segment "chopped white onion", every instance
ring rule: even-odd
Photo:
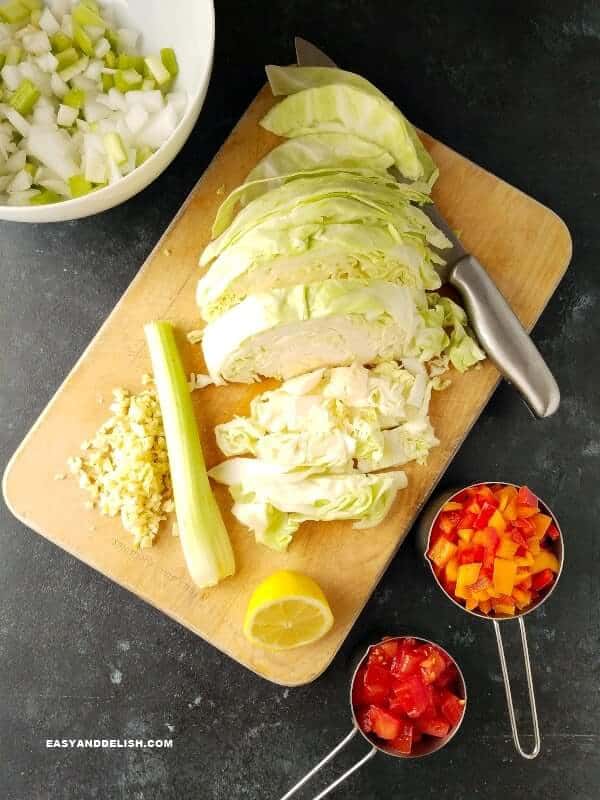
[[[5,65],[0,72],[2,79],[10,91],[16,91],[20,84],[22,79],[19,67],[15,65]]]
[[[31,188],[33,181],[32,176],[29,171],[23,169],[16,173],[16,174],[8,186],[7,189],[9,193],[22,192]]]
[[[48,35],[45,31],[38,31],[24,35],[22,40],[24,48],[31,54],[38,55],[50,51],[51,47]]]
[[[105,37],[101,37],[96,44],[95,51],[95,56],[99,59],[103,59],[111,49],[109,41]]]
[[[57,115],[57,125],[64,127],[71,127],[75,122],[78,116],[78,109],[71,106],[60,104]]]
[[[41,55],[36,58],[36,63],[43,72],[48,73],[54,74],[58,66],[58,60],[50,51]]]
[[[134,30],[126,28],[119,28],[117,31],[118,38],[123,50],[130,53],[134,52],[136,47],[139,36],[138,32]]]
[[[0,109],[4,114],[8,120],[14,127],[18,131],[21,136],[25,137],[28,135],[30,128],[29,122],[18,112],[14,109],[8,106],[7,106]]]
[[[146,91],[133,90],[126,93],[125,98],[127,106],[132,107],[137,105],[145,108],[150,113],[157,112],[163,109],[164,105],[164,101],[162,93],[158,90]]]
[[[51,89],[54,95],[62,99],[69,89],[68,84],[56,73],[51,74]]]
[[[132,134],[135,135],[148,123],[149,115],[147,111],[143,106],[139,105],[140,106],[134,106],[125,114],[125,121]]]
[[[60,30],[60,25],[50,8],[46,7],[42,13],[39,22],[39,27],[43,30],[50,36],[52,36]]]

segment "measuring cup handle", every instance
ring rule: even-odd
[[[287,800],[291,797],[331,760],[348,744],[358,731],[357,727],[353,727],[349,734],[341,741],[314,767],[294,786],[279,800]],[[377,748],[373,747],[367,754],[327,787],[323,791],[313,798],[313,800],[320,800],[328,794],[337,786],[345,780],[376,754]]]
[[[506,659],[499,621],[493,620],[496,637],[507,702],[509,717],[514,743],[517,751],[524,759],[534,759],[539,754],[541,745],[539,727],[531,667],[524,621],[522,617],[519,617],[519,622],[523,652],[533,728],[534,746],[533,750],[529,752],[523,750],[519,738]]]

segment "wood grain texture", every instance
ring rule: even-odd
[[[464,375],[452,374],[452,387],[432,399],[431,419],[442,445],[432,451],[426,466],[408,465],[409,486],[399,496],[388,518],[375,530],[353,531],[350,523],[303,524],[287,554],[277,554],[259,545],[231,515],[229,494],[223,486],[214,487],[236,552],[237,574],[212,590],[200,591],[189,581],[177,538],[171,537],[167,523],[152,549],[135,552],[117,520],[104,518],[84,507],[85,496],[74,480],[54,481],[54,474],[65,471],[65,462],[107,417],[112,387],[140,388],[140,376],[150,368],[142,327],[150,319],[169,319],[177,326],[182,354],[188,371],[205,371],[199,348],[189,345],[183,333],[199,326],[194,295],[199,272],[197,257],[209,239],[212,220],[224,195],[236,186],[277,140],[256,124],[274,101],[265,87],[246,112],[131,285],[13,457],[4,477],[4,494],[9,507],[23,523],[164,612],[255,672],[274,682],[291,686],[311,682],[328,666],[447,465],[486,404],[498,381],[498,373],[488,362]],[[528,330],[534,325],[569,264],[572,244],[566,226],[553,212],[424,134],[425,143],[441,169],[434,196],[451,225],[460,231],[464,244],[483,263]],[[314,576],[328,596],[336,619],[332,632],[316,644],[289,653],[271,654],[251,646],[242,636],[241,625],[248,598],[255,585],[274,570],[286,567]],[[207,462],[210,467],[221,460],[213,435],[214,426],[237,413],[247,413],[250,399],[270,384],[210,387],[193,395]]]

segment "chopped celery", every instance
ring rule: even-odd
[[[151,359],[156,389],[161,410],[168,453],[180,542],[191,578],[201,588],[216,585],[219,581],[235,572],[235,562],[230,540],[209,482],[192,404],[187,378],[177,349],[172,326],[167,322],[152,322],[144,327]]]
[[[104,58],[104,61],[107,68],[111,69],[115,69],[117,66],[117,58],[114,52],[113,53],[111,49]]]
[[[81,56],[75,63],[60,71],[59,76],[66,82],[68,82],[78,75],[85,71],[89,63],[89,58],[86,56]]]
[[[77,89],[70,89],[64,96],[62,100],[63,104],[74,108],[81,109],[85,102],[85,91]]]
[[[73,46],[71,46],[55,54],[58,61],[58,70],[61,71],[71,66],[77,62],[79,58],[79,55]]]
[[[102,73],[101,76],[102,89],[106,94],[110,89],[114,87],[114,80],[112,75],[108,73]]]
[[[10,106],[23,116],[27,116],[33,109],[40,96],[40,91],[30,80],[26,79],[21,82],[18,88],[13,94],[9,102]]]
[[[94,56],[94,44],[91,38],[80,25],[74,24],[73,29],[73,37],[76,44],[84,55],[90,56]]]
[[[163,48],[160,52],[162,63],[169,73],[171,77],[177,76],[179,71],[177,59],[175,52],[172,48]]]
[[[5,64],[6,60],[6,53],[2,52],[0,52],[0,70],[2,69]]]
[[[115,164],[120,165],[124,163],[128,160],[127,154],[122,142],[121,138],[118,133],[113,132],[105,135],[103,139],[105,149],[110,158],[113,160]]]
[[[145,59],[145,64],[149,73],[148,77],[153,78],[157,83],[159,87],[162,87],[169,83],[171,79],[171,75],[162,62],[159,56],[150,56]]]
[[[8,47],[6,54],[6,65],[15,66],[19,64],[22,56],[22,49],[17,45],[13,44]]]
[[[85,6],[89,8],[98,14],[100,13],[100,11],[99,4],[95,1],[97,0],[81,0],[81,5]]]
[[[83,3],[80,3],[73,8],[72,13],[73,20],[81,26],[89,26],[105,29],[107,27],[105,22],[98,12],[88,5]]]
[[[39,27],[39,23],[43,12],[39,9],[34,9],[30,15],[30,22],[34,27]]]
[[[30,205],[40,205],[53,203],[60,202],[63,198],[55,192],[47,189],[40,191],[40,193],[30,199],[29,202]]]
[[[41,10],[43,6],[42,0],[18,0],[23,5],[30,11]]]
[[[134,69],[128,69],[124,70],[118,70],[113,76],[115,87],[120,91],[124,93],[132,90],[136,90],[141,88],[143,81],[143,77]]]
[[[73,43],[72,39],[66,35],[63,31],[59,30],[49,38],[51,42],[53,53],[60,53],[72,47]]]
[[[87,181],[83,175],[81,174],[70,177],[68,182],[72,197],[74,198],[83,196],[91,192],[93,187],[91,182]]]
[[[136,154],[135,165],[137,167],[141,166],[142,164],[152,156],[154,151],[150,147],[144,146],[136,150]]]
[[[151,78],[145,78],[143,82],[141,87],[142,91],[152,91],[156,89],[156,82]]]
[[[109,28],[105,31],[105,36],[108,40],[113,51],[118,52],[120,48],[119,42],[119,38],[117,32]]]
[[[27,162],[25,163],[24,170],[26,171],[33,177],[37,169],[37,168],[33,163]]]
[[[26,22],[29,16],[30,12],[26,5],[18,0],[13,0],[15,1],[7,3],[4,5],[0,6],[0,21],[10,24],[17,24]]]
[[[132,55],[123,53],[117,57],[117,67],[122,70],[134,69],[141,74],[144,69],[144,60],[143,56]]]

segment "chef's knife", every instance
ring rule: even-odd
[[[457,237],[434,204],[428,204],[424,209],[436,226],[442,230],[452,244],[452,248],[442,252],[446,265],[438,268],[441,279],[455,287],[460,294],[469,317],[470,323],[487,355],[494,363],[506,379],[516,387],[533,413],[540,418],[549,416],[557,410],[560,402],[560,394],[558,386],[546,363],[511,308],[478,260],[466,251]],[[295,40],[297,61],[300,66],[312,66],[335,67],[335,63],[313,44],[297,36]]]

